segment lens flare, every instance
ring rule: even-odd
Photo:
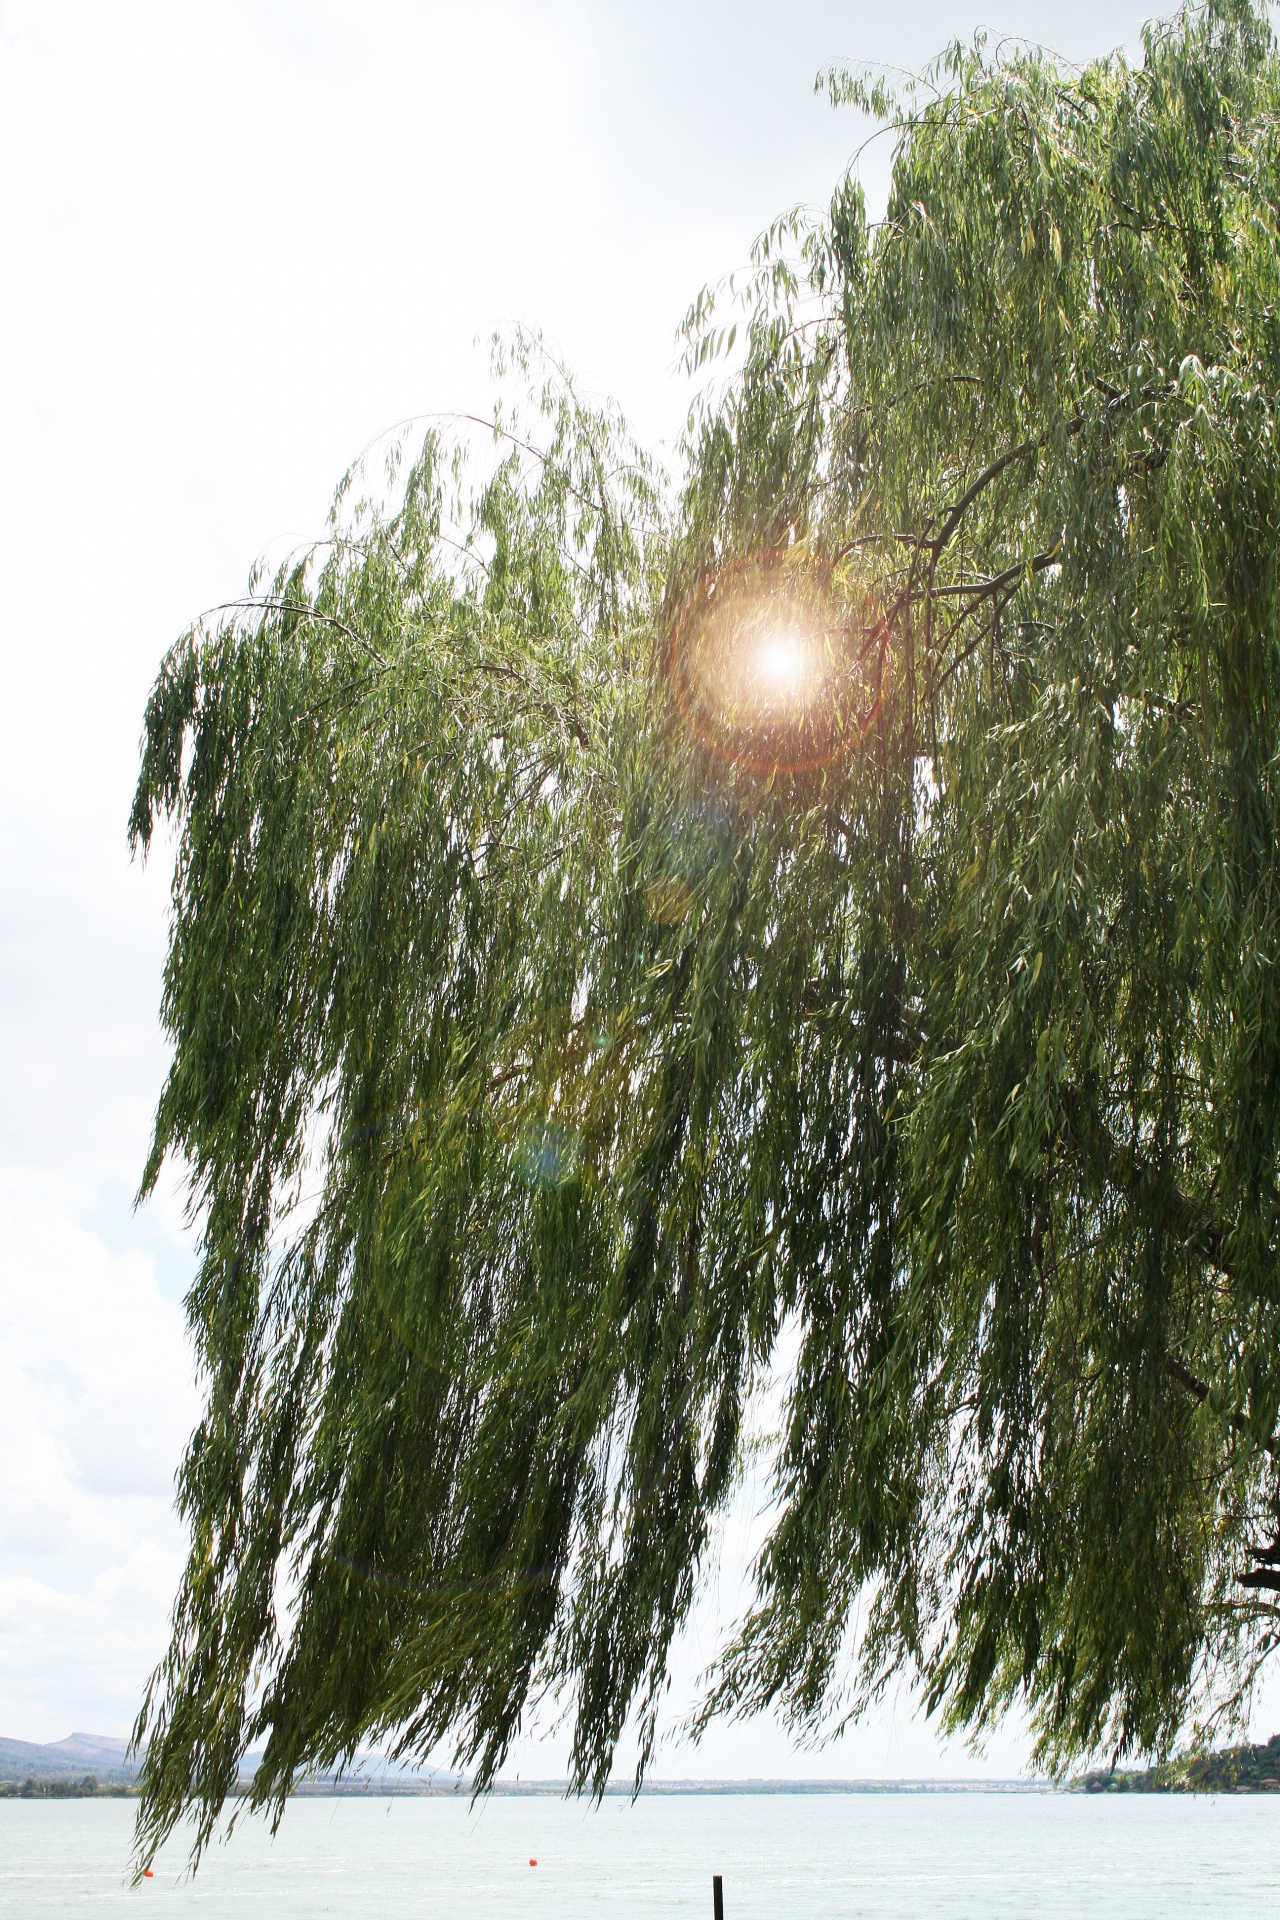
[[[803,693],[810,671],[808,652],[800,636],[792,632],[780,632],[765,637],[759,648],[756,661],[756,672],[764,688],[773,692],[778,698],[797,697]]]
[[[887,655],[885,626],[863,591],[824,562],[807,555],[765,553],[736,561],[698,584],[673,626],[668,656],[669,677],[678,707],[701,741],[719,756],[749,771],[798,773],[825,765],[860,739],[882,696]]]

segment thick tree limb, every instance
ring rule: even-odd
[[[949,511],[938,534],[924,544],[937,556],[944,550],[969,507],[978,496],[1011,465],[1035,450],[1038,444],[1037,440],[1029,439],[1008,450],[977,475],[974,480]]]
[[[1257,1568],[1236,1576],[1239,1585],[1249,1588],[1280,1592],[1280,1568]]]

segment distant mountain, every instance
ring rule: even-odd
[[[58,1742],[43,1744],[0,1738],[0,1784],[36,1782],[73,1782],[92,1774],[102,1786],[126,1786],[138,1776],[140,1761],[126,1759],[128,1743],[123,1739],[77,1732]],[[376,1755],[359,1757],[339,1779],[332,1769],[299,1782],[298,1790],[307,1793],[453,1793],[466,1784],[457,1777],[434,1768],[389,1761]],[[261,1752],[246,1754],[241,1764],[241,1781],[250,1780],[262,1758]]]
[[[23,1782],[30,1777],[42,1780],[77,1779],[91,1773],[103,1784],[120,1785],[130,1783],[138,1772],[138,1762],[126,1760],[127,1742],[123,1739],[77,1732],[56,1743],[40,1744],[0,1738],[0,1782]]]

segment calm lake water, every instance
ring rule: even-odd
[[[0,1915],[28,1920],[57,1915],[145,1913],[159,1920],[190,1915],[209,1920],[327,1916],[446,1920],[620,1920],[711,1915],[711,1874],[724,1875],[726,1920],[789,1916],[866,1916],[881,1920],[987,1920],[991,1916],[1052,1916],[1054,1920],[1177,1920],[1273,1911],[1280,1892],[1280,1803],[1267,1797],[1134,1798],[967,1794],[929,1795],[651,1797],[592,1810],[553,1799],[498,1799],[478,1811],[446,1799],[294,1801],[274,1842],[260,1823],[247,1823],[188,1880],[177,1847],[138,1890],[124,1884],[133,1810],[128,1802],[0,1803]]]

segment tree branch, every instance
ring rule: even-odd
[[[1011,465],[1034,450],[1039,443],[1035,440],[1029,439],[1008,450],[979,474],[949,512],[937,536],[925,543],[936,557],[945,548],[968,508],[981,492],[996,479]]]
[[[304,618],[314,620],[340,631],[357,645],[362,647],[385,669],[387,661],[373,643],[342,620],[303,602],[296,602],[273,596],[253,596],[218,604],[207,609],[201,620],[212,614],[228,611],[269,611],[292,612]]]
[[[1187,1368],[1176,1356],[1166,1355],[1165,1366],[1169,1375],[1202,1405],[1210,1398],[1210,1388]],[[1230,1423],[1232,1430],[1252,1438],[1249,1423],[1240,1412],[1231,1414]],[[1273,1436],[1261,1443],[1265,1451],[1274,1459],[1280,1447],[1280,1440]],[[1250,1549],[1251,1554],[1257,1559],[1271,1559],[1273,1555],[1269,1549],[1260,1550]],[[1273,1557],[1280,1561],[1279,1550]]]
[[[1019,561],[985,581],[929,588],[934,597],[947,597],[972,596],[971,604],[962,610],[957,619],[965,619],[975,607],[1013,583],[1026,573],[1035,574],[1056,563],[1060,557],[1062,544],[1060,539],[1051,548],[1033,556],[1030,562]]]

